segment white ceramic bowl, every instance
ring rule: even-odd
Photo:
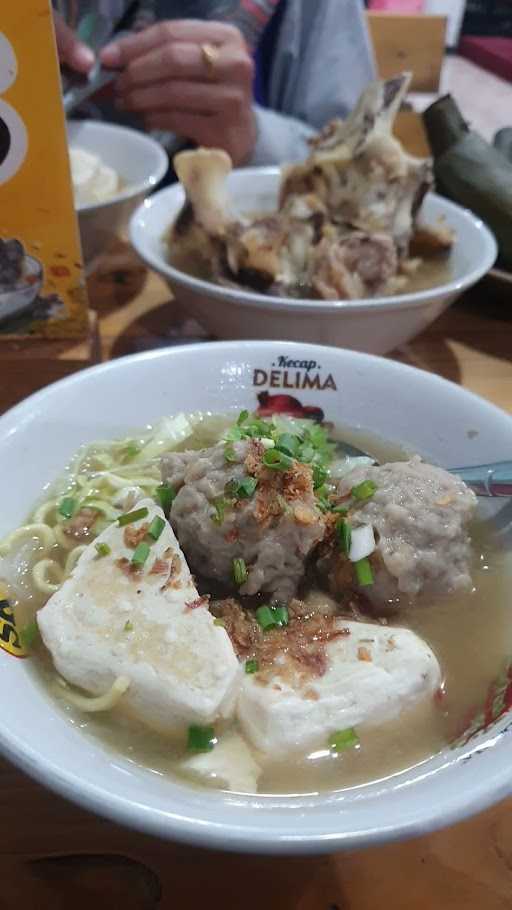
[[[21,523],[45,484],[59,474],[79,444],[124,434],[164,414],[202,409],[217,412],[257,407],[259,393],[292,394],[303,404],[323,409],[326,419],[370,429],[385,438],[401,441],[445,466],[482,463],[509,458],[512,447],[512,419],[486,402],[436,376],[390,361],[345,350],[289,343],[239,342],[185,346],[120,359],[79,373],[39,392],[0,418],[0,475],[3,479],[0,536]],[[445,751],[420,765],[382,781],[340,792],[305,796],[245,796],[196,789],[139,767],[72,727],[32,674],[29,660],[18,660],[0,649],[0,671],[5,697],[0,720],[0,751],[41,782],[86,807],[119,822],[162,837],[210,847],[259,852],[318,852],[358,846],[423,833],[475,813],[512,791],[512,727],[509,714],[464,747]],[[285,390],[284,359],[289,362],[287,377],[302,384],[306,372],[316,388]],[[308,370],[296,364],[307,361]]]
[[[6,290],[0,289],[0,323],[6,320],[22,314],[31,307],[43,285],[43,272],[41,263],[35,258],[29,255],[25,255],[24,262],[24,277],[13,287]]]
[[[174,185],[152,196],[134,214],[131,224],[131,240],[138,253],[148,265],[164,276],[187,308],[214,336],[221,338],[285,339],[337,345],[351,349],[383,354],[406,342],[425,328],[465,290],[478,281],[491,267],[497,255],[496,241],[483,223],[470,212],[432,193],[424,203],[424,217],[429,222],[435,222],[440,215],[456,230],[457,238],[450,260],[452,278],[449,282],[432,289],[383,298],[354,301],[293,300],[227,288],[198,279],[171,266],[162,239],[183,205],[184,195],[181,185]],[[239,212],[251,213],[276,210],[279,168],[250,168],[231,173],[227,181]]]
[[[160,144],[150,137],[136,130],[112,124],[88,120],[88,121],[68,121],[68,139],[70,146],[75,146],[100,156],[103,162],[116,170],[122,180],[123,190],[112,199],[102,203],[77,206],[84,261],[88,264],[109,246],[115,238],[126,230],[132,213],[147,195],[163,178],[168,168],[168,156]]]

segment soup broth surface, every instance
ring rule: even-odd
[[[428,643],[437,657],[443,673],[443,695],[438,699],[428,699],[418,707],[403,711],[398,720],[358,730],[359,745],[336,755],[323,748],[279,763],[266,762],[259,784],[259,792],[285,794],[339,790],[382,779],[424,761],[453,741],[463,731],[472,712],[482,706],[489,686],[497,678],[512,651],[512,630],[508,593],[512,579],[512,565],[507,555],[493,545],[477,521],[472,529],[474,551],[472,592],[405,608],[385,620],[389,626],[409,627]],[[30,662],[32,671],[72,724],[135,764],[163,775],[180,775],[180,763],[186,755],[184,745],[153,732],[116,711],[87,715],[67,703],[65,690],[59,687],[48,651],[39,643]],[[18,627],[24,628],[49,598],[33,586],[31,568],[42,552],[30,539],[5,559],[5,576]],[[337,428],[336,436],[356,444],[382,462],[407,458],[409,454],[397,446],[354,431]],[[233,420],[220,417],[212,422],[199,423],[192,437],[181,448],[202,448],[217,440],[221,429]],[[298,593],[307,601],[331,601],[329,595],[317,587]],[[57,544],[50,556],[64,566],[70,551]],[[208,579],[196,578],[200,593],[213,592]],[[95,455],[82,459],[81,470],[86,474]],[[59,496],[66,488],[66,476],[56,485]]]

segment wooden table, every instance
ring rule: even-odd
[[[318,858],[276,859],[218,854],[159,842],[97,818],[56,797],[4,762],[0,764],[0,875],[0,910],[32,908],[39,910],[89,909],[138,910],[161,907],[165,910],[194,910],[205,907],[227,910],[377,910],[504,910],[512,907],[512,799],[477,817],[447,830],[405,843]],[[512,309],[485,283],[460,305],[456,305],[420,337],[392,356],[436,372],[480,394],[508,411],[512,410]],[[145,271],[121,248],[91,283],[92,302],[98,314],[101,356],[107,358],[169,342],[179,308],[162,282]],[[27,361],[5,358],[0,363],[0,410],[16,398],[15,378],[23,374],[23,394],[84,361],[84,345],[61,348],[58,357]]]

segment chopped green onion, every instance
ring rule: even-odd
[[[275,446],[280,452],[297,459],[300,446],[300,441],[299,437],[289,433],[283,433],[278,436],[275,442]]]
[[[327,469],[316,463],[313,467],[313,485],[315,490],[316,490],[322,487],[328,475]]]
[[[224,458],[227,463],[238,463],[238,457],[236,453],[232,444],[226,444],[224,450]]]
[[[250,659],[245,662],[245,674],[253,674],[258,672],[259,667],[257,659]]]
[[[313,446],[316,450],[328,455],[330,455],[334,447],[328,440],[327,432],[321,425],[316,423],[308,427],[305,433],[305,437]]]
[[[231,498],[238,499],[246,499],[251,497],[254,493],[258,483],[257,479],[251,476],[247,476],[240,481],[233,479],[228,482],[225,487],[225,494]]]
[[[128,620],[125,622],[124,629],[125,632],[129,632],[133,631],[133,623],[129,620]]]
[[[172,503],[176,496],[176,492],[170,484],[163,483],[156,488],[156,499],[166,515],[169,513]]]
[[[343,553],[348,554],[350,550],[352,534],[350,522],[344,518],[339,518],[336,524],[336,531],[340,547]]]
[[[239,587],[243,585],[247,581],[248,575],[247,568],[244,559],[240,558],[234,558],[232,565],[232,571],[233,577],[235,584]]]
[[[306,464],[311,462],[315,455],[315,451],[313,447],[308,443],[304,443],[300,448],[297,457],[299,461]]]
[[[324,484],[315,490],[315,496],[317,500],[317,504],[320,509],[324,512],[331,511],[331,506],[330,497],[332,494],[332,490],[326,485]]]
[[[21,644],[26,649],[31,649],[36,644],[40,637],[39,628],[36,620],[34,620],[21,630],[20,635]]]
[[[71,497],[65,497],[60,503],[58,509],[58,513],[66,519],[70,519],[74,514],[78,505],[77,500]]]
[[[265,466],[270,469],[284,472],[290,469],[293,464],[293,458],[280,451],[275,448],[271,448],[266,450],[262,457],[262,461]]]
[[[256,489],[258,482],[256,478],[252,476],[247,476],[240,481],[238,491],[238,498],[250,498],[254,493]]]
[[[277,605],[272,606],[272,611],[275,618],[276,624],[279,626],[284,626],[288,625],[289,618],[288,617],[288,611],[286,606],[277,604]]]
[[[132,458],[139,454],[142,448],[135,443],[131,442],[126,446],[124,451],[125,453],[125,457]]]
[[[339,506],[336,506],[332,507],[331,511],[336,514],[342,515],[343,516],[347,515],[349,510],[347,506],[337,505]]]
[[[259,607],[256,611],[256,619],[260,626],[265,631],[274,628],[288,625],[288,611],[286,606],[278,604],[271,606],[266,605]]]
[[[138,568],[142,568],[144,565],[149,555],[150,551],[150,547],[148,543],[143,541],[138,544],[133,553],[131,561],[132,565]]]
[[[225,434],[223,439],[227,442],[231,442],[240,441],[243,437],[243,433],[240,427],[235,425],[228,430]]]
[[[229,504],[227,500],[222,497],[217,497],[212,503],[215,513],[211,515],[212,520],[215,524],[220,525],[223,523],[225,516],[225,511]]]
[[[188,729],[187,747],[189,751],[198,752],[205,752],[212,751],[217,741],[213,726],[207,726],[191,725]]]
[[[275,618],[273,612],[270,606],[265,605],[260,607],[256,611],[256,617],[257,621],[262,629],[264,630],[276,627]]]
[[[147,534],[155,541],[157,541],[161,535],[165,527],[165,521],[159,516],[155,516],[150,525]]]
[[[102,542],[95,543],[95,548],[99,557],[104,557],[110,554],[111,550],[110,546],[106,543]]]
[[[238,418],[237,425],[226,434],[226,438],[232,440],[238,438],[272,438],[273,428],[269,423],[254,415],[250,415],[247,411],[242,411]]]
[[[354,563],[357,581],[360,586],[368,586],[372,585],[374,580],[372,568],[369,560],[367,557],[361,559]]]
[[[215,626],[224,627],[225,627],[225,623],[224,619],[219,617],[214,619],[213,623]]]
[[[118,517],[117,522],[120,527],[125,526],[140,520],[148,516],[148,509],[144,507],[137,510],[127,513],[125,513]]]
[[[376,483],[372,480],[368,479],[355,486],[351,490],[351,495],[356,499],[362,501],[369,499],[373,496],[377,489]]]
[[[359,745],[359,738],[354,728],[348,728],[348,729],[337,731],[330,735],[328,741],[328,745],[331,750],[335,752],[340,752],[350,748],[353,748]]]

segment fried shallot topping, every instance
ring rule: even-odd
[[[313,474],[311,466],[294,461],[287,471],[272,470],[263,464],[262,457],[266,450],[260,440],[255,439],[250,441],[244,465],[248,474],[255,477],[258,481],[254,513],[257,522],[265,527],[289,510],[297,523],[304,525],[314,524],[322,516],[316,505],[314,493]]]
[[[141,575],[141,568],[135,564],[125,557],[121,557],[114,562],[122,572],[128,577],[133,578]]]
[[[328,663],[326,645],[331,641],[350,634],[349,629],[344,626],[340,617],[314,612],[306,604],[294,598],[288,606],[289,623],[285,627],[264,631],[260,627],[252,610],[244,610],[233,598],[212,604],[212,612],[222,620],[238,657],[243,660],[250,658],[256,660],[258,665],[257,682],[268,685],[278,671],[281,679],[293,685],[298,680],[302,685],[313,678],[322,676],[326,672]]]
[[[125,527],[123,537],[125,545],[130,548],[135,549],[139,543],[143,541],[147,533],[149,525],[144,523],[138,527],[132,525],[128,525]]]
[[[148,575],[165,575],[169,570],[169,564],[166,560],[157,558],[154,562],[150,571]]]

